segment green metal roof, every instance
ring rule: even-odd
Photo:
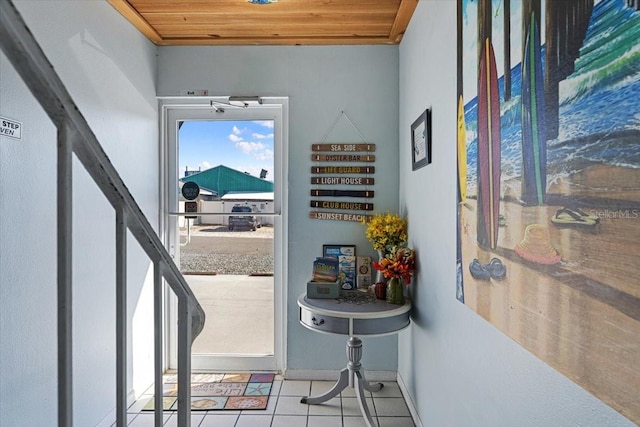
[[[205,188],[214,192],[220,197],[231,191],[236,192],[242,191],[249,192],[274,192],[274,183],[236,170],[223,165],[221,165],[210,169],[181,178],[180,181],[185,182],[196,182],[201,188]]]

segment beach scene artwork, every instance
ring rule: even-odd
[[[640,0],[457,0],[457,135],[458,201],[456,298],[527,350],[635,423],[640,424],[640,215]]]

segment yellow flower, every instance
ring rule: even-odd
[[[362,221],[367,226],[365,234],[367,238],[372,244],[374,249],[380,251],[388,251],[392,248],[400,245],[406,242],[407,238],[407,222],[406,218],[401,218],[398,214],[388,213],[380,213],[373,216],[368,222]]]

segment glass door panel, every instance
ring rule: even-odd
[[[167,167],[168,246],[177,264],[205,310],[207,318],[204,330],[193,343],[193,370],[277,370],[281,365],[282,330],[280,318],[276,314],[282,295],[282,257],[274,248],[282,246],[282,183],[278,178],[282,176],[282,106],[247,105],[243,107],[177,109],[168,111],[167,129],[168,143]],[[181,191],[186,182],[197,183],[199,195]]]

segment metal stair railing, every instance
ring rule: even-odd
[[[102,148],[95,135],[77,107],[11,0],[0,0],[0,47],[31,92],[51,119],[58,131],[57,193],[58,253],[58,426],[73,426],[72,355],[72,160],[74,153],[116,211],[116,381],[116,396],[117,427],[127,426],[127,336],[126,265],[127,229],[133,235],[154,265],[154,320],[155,336],[154,353],[155,398],[155,427],[163,426],[162,383],[163,356],[162,315],[163,278],[178,297],[178,426],[190,427],[190,404],[191,344],[204,327],[205,314],[185,280]]]

